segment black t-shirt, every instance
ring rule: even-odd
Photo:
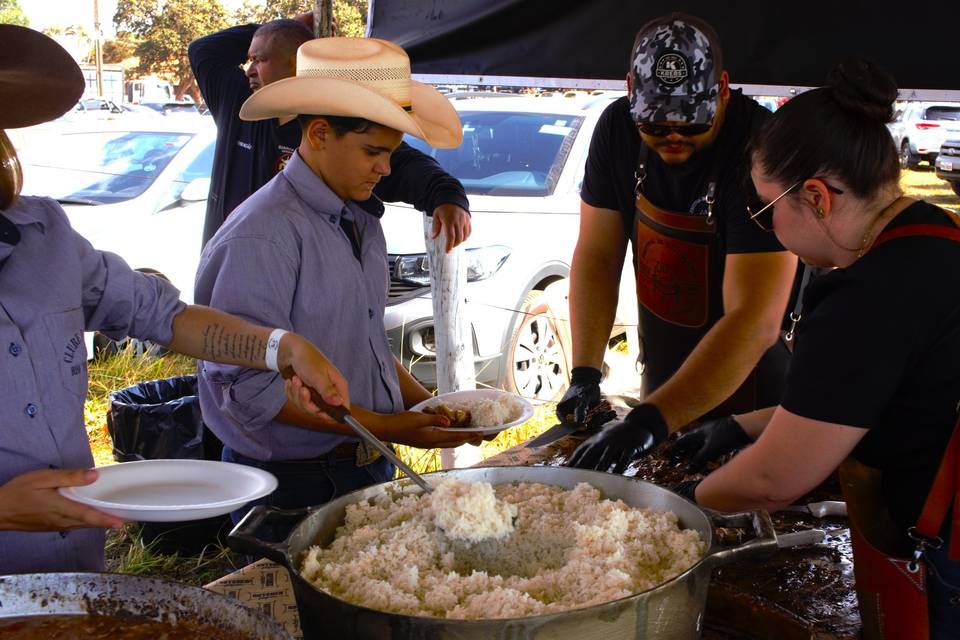
[[[941,238],[907,237],[880,244],[848,268],[833,270],[808,286],[782,406],[791,412],[810,419],[870,429],[852,453],[856,459],[883,472],[883,493],[894,520],[904,529],[915,524],[954,426],[960,389],[960,242]],[[952,226],[947,212],[921,201],[905,209],[886,229],[917,223]]]
[[[715,212],[726,253],[752,253],[784,250],[773,234],[763,231],[747,216],[744,189],[747,168],[746,147],[751,132],[762,125],[771,114],[757,103],[737,90],[731,92],[722,129],[712,145],[696,153],[685,163],[676,166],[666,165],[652,149],[647,155],[647,178],[644,183],[644,194],[654,205],[672,211],[704,215],[705,207],[703,200],[714,166],[718,174],[718,190]],[[618,211],[622,214],[627,232],[631,229],[635,210],[635,172],[640,151],[641,139],[629,111],[629,99],[625,97],[614,101],[600,117],[594,132],[586,165],[581,197],[588,205]]]

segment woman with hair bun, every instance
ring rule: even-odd
[[[756,442],[702,481],[682,484],[677,491],[704,506],[725,511],[761,508],[774,511],[790,504],[820,484],[839,466],[850,515],[858,593],[866,638],[960,638],[960,457],[960,230],[957,216],[926,202],[902,195],[897,152],[885,124],[891,119],[897,90],[892,78],[869,62],[854,58],[835,67],[825,86],[799,95],[779,109],[754,139],[751,174],[759,200],[748,208],[751,218],[809,265],[834,269],[808,285],[796,330],[794,353],[781,403],[776,407],[737,417],[747,434],[700,432],[688,436],[699,458],[717,456],[750,439]]]

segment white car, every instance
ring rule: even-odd
[[[580,189],[591,136],[599,115],[620,92],[571,98],[493,97],[453,101],[463,124],[464,142],[458,149],[436,150],[411,137],[406,142],[435,157],[444,168],[462,182],[470,200],[473,233],[464,246],[468,265],[465,314],[472,325],[477,382],[510,390],[532,399],[551,400],[561,397],[568,383],[571,357],[566,286],[579,229]],[[382,218],[390,260],[391,282],[385,324],[394,354],[426,385],[435,383],[435,354],[429,267],[426,257],[421,213],[406,205],[391,204]],[[623,324],[636,324],[636,300],[627,259],[615,334],[624,332]]]
[[[181,298],[188,303],[193,301],[194,281],[200,254],[203,224],[209,187],[216,131],[212,121],[203,118],[145,119],[126,117],[112,121],[94,121],[60,129],[48,136],[35,135],[27,139],[44,144],[28,145],[18,150],[24,169],[24,194],[44,195],[57,199],[64,208],[73,227],[98,249],[119,254],[133,268],[163,275],[181,291]]]
[[[960,133],[960,102],[907,102],[896,112],[893,122],[887,124],[899,152],[902,167],[912,169],[916,168],[920,161],[927,160],[933,166],[942,144],[948,139],[956,138]]]

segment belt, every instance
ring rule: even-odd
[[[323,459],[335,457],[336,458],[352,458],[356,456],[359,445],[359,442],[342,442],[329,451],[317,457]]]
[[[366,466],[378,460],[381,456],[380,452],[365,442],[361,441],[357,442],[342,442],[329,451],[317,457],[315,461],[324,461],[332,459],[353,459],[358,467]]]
[[[277,461],[273,461],[269,464],[288,465],[304,465],[329,463],[335,460],[353,460],[358,467],[366,466],[381,458],[381,453],[361,440],[360,442],[342,442],[329,451],[312,458]]]

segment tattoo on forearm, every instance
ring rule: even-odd
[[[227,361],[238,364],[259,365],[263,364],[266,352],[266,341],[254,334],[241,332],[230,332],[222,325],[218,323],[213,323],[206,326],[203,333],[203,349],[204,359],[215,361]]]

